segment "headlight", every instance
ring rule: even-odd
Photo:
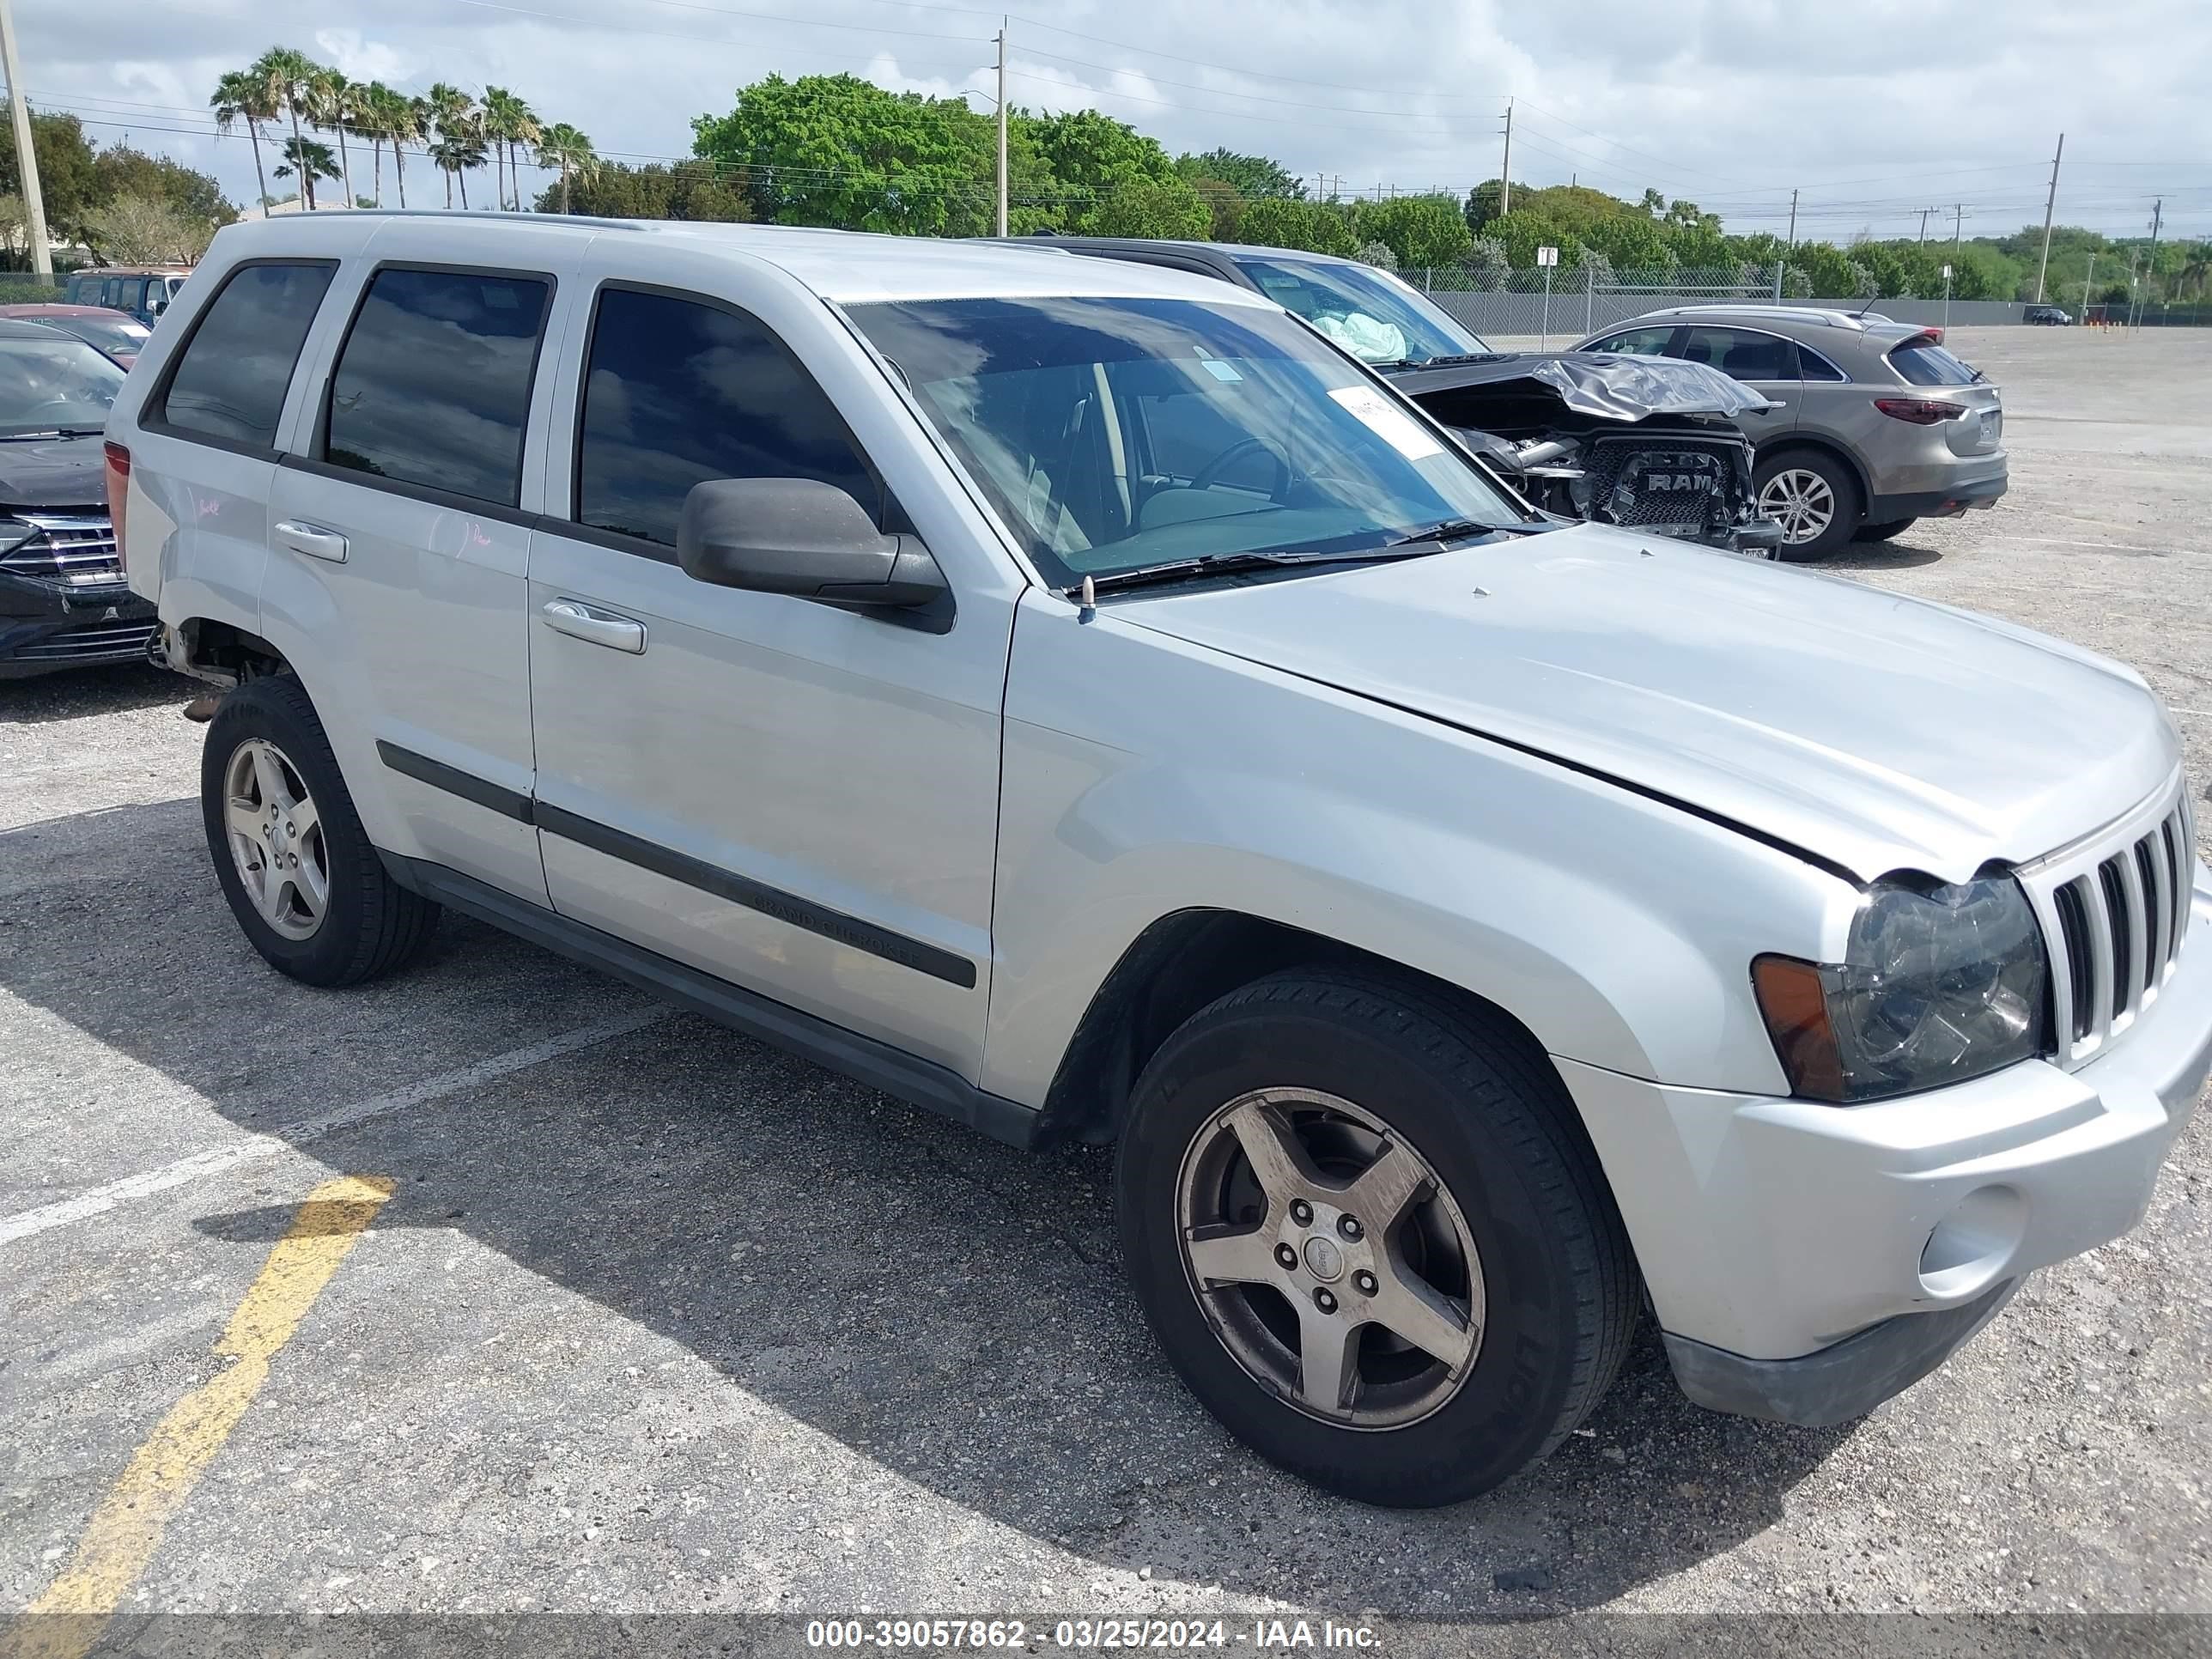
[[[1976,1077],[2036,1054],[2045,1047],[2045,963],[2039,928],[2022,889],[2010,876],[1993,876],[1955,886],[1884,882],[1872,888],[1851,924],[1844,964],[1819,964],[1772,954],[1753,963],[1753,981],[1764,1018],[1796,1095],[1843,1103],[1887,1097]]]

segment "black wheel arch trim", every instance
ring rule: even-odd
[[[514,790],[380,738],[375,744],[380,759],[393,771],[555,836],[793,926],[968,990],[975,988],[979,978],[976,963],[959,953],[907,936]]]

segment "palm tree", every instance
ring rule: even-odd
[[[210,102],[218,131],[228,133],[237,120],[245,121],[254,155],[263,216],[266,219],[269,211],[267,180],[259,145],[259,123],[275,118],[277,106],[265,96],[266,87],[255,80],[248,71],[233,71],[222,76]]]
[[[587,136],[569,124],[561,122],[544,130],[537,143],[536,162],[542,167],[558,168],[560,176],[560,211],[565,215],[569,210],[569,182],[572,176],[589,177],[597,171],[598,159]]]
[[[527,103],[510,91],[498,88],[487,88],[483,106],[483,127],[484,137],[493,144],[495,166],[503,154],[507,186],[512,192],[514,207],[519,211],[522,208],[516,150],[520,145],[535,145],[543,133],[541,124]],[[500,204],[507,205],[507,195],[502,192]]]
[[[303,140],[301,120],[307,82],[317,68],[303,53],[290,48],[271,47],[245,72],[259,85],[266,101],[289,116],[295,143]],[[305,203],[310,209],[314,205],[312,179],[306,180]]]
[[[287,141],[281,152],[284,163],[275,169],[273,176],[281,180],[296,176],[302,181],[301,203],[310,212],[315,210],[314,180],[319,177],[334,179],[340,177],[337,159],[329,146],[313,139],[298,137]]]
[[[447,174],[447,205],[451,208],[454,179],[469,167],[482,165],[486,158],[481,114],[468,94],[447,83],[437,82],[430,88],[423,101],[427,106],[426,131],[435,137],[431,150],[432,158]],[[462,204],[467,206],[465,176],[460,181]]]
[[[318,66],[312,70],[303,86],[303,99],[313,125],[335,130],[338,137],[338,160],[348,207],[355,206],[356,200],[350,181],[347,127],[357,112],[360,89],[336,68]]]
[[[404,148],[425,143],[428,131],[427,100],[394,91],[387,115],[388,131],[394,151],[395,173],[400,209],[406,208],[404,173]]]

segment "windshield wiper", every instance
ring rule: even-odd
[[[74,438],[101,435],[104,428],[58,427],[13,433],[0,433],[0,441],[42,441],[56,438]]]
[[[1475,353],[1445,354],[1425,358],[1407,358],[1371,363],[1368,366],[1379,371],[1411,370],[1502,361],[1512,354],[1486,351]]]
[[[1387,550],[1434,545],[1493,534],[1528,534],[1544,526],[1539,525],[1517,523],[1496,524],[1468,519],[1443,520],[1395,538],[1382,544]]]
[[[1423,556],[1437,550],[1433,536],[1396,539],[1379,546],[1354,550],[1328,551],[1316,550],[1251,551],[1209,556],[1093,576],[1089,579],[1094,593],[1271,569],[1384,562]],[[1064,590],[1072,598],[1081,592],[1080,582]]]

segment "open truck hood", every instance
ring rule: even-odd
[[[1570,410],[1597,419],[1632,423],[1662,413],[1734,416],[1771,407],[1765,395],[1705,364],[1663,357],[1586,352],[1496,354],[1391,373],[1391,384],[1417,402],[1432,394],[1474,386],[1509,387],[1515,381],[1532,382],[1551,392]]]
[[[2010,624],[1840,580],[1596,526],[1345,571],[1115,599],[1113,614],[1128,622],[1553,757],[1741,825],[1866,881],[1902,869],[1962,882],[1990,860],[2025,861],[2100,827],[2168,781],[2179,759],[2179,737],[2142,679],[2120,665]]]

